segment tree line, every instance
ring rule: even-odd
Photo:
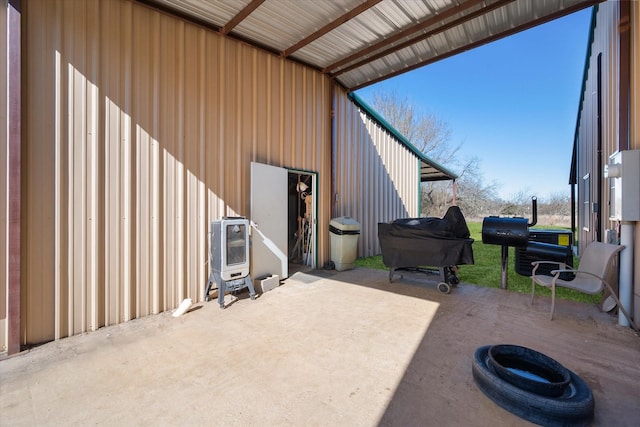
[[[461,209],[467,219],[476,220],[492,215],[505,215],[531,217],[531,200],[532,194],[528,194],[527,189],[523,189],[509,200],[503,200],[497,194],[498,183],[487,182],[482,175],[480,159],[476,157],[463,159],[458,155],[463,143],[454,144],[451,140],[451,129],[447,123],[435,114],[423,111],[413,102],[406,97],[401,97],[396,92],[378,91],[372,94],[372,106],[377,113],[381,115],[419,150],[428,157],[458,173],[459,177],[456,181],[456,203]],[[451,181],[438,181],[422,183],[422,216],[442,217],[446,211],[453,203],[453,186]],[[562,194],[554,194],[546,199],[537,199],[538,216],[553,216],[570,217],[570,203],[569,196]]]

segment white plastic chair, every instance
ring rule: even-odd
[[[598,294],[606,287],[614,298],[619,308],[628,320],[633,329],[638,330],[631,318],[624,308],[610,285],[604,278],[607,274],[611,262],[616,254],[623,250],[626,246],[603,243],[595,241],[588,245],[580,259],[579,269],[573,269],[560,262],[548,261],[532,261],[533,268],[532,273],[532,290],[530,304],[533,303],[536,284],[546,287],[551,289],[552,298],[550,320],[553,320],[555,304],[555,290],[557,286],[565,287],[589,294]],[[550,271],[553,276],[536,274],[538,267],[543,264],[552,264],[559,265],[559,269]],[[559,275],[566,272],[574,273],[576,277],[572,280],[562,280]]]

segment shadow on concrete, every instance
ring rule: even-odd
[[[634,396],[640,395],[640,383],[634,379],[640,377],[640,367],[634,362],[640,353],[640,339],[632,329],[618,326],[615,317],[601,311],[594,305],[563,300],[557,301],[559,313],[552,322],[547,318],[550,302],[549,297],[537,297],[533,305],[529,306],[529,295],[498,289],[466,284],[457,285],[449,295],[440,294],[435,287],[440,277],[411,272],[405,273],[403,278],[388,282],[388,272],[356,268],[352,271],[337,273],[327,277],[341,282],[346,286],[362,286],[395,294],[420,298],[438,303],[438,308],[385,409],[379,421],[379,426],[395,426],[420,425],[435,425],[434,420],[452,425],[478,425],[509,426],[529,423],[497,406],[477,388],[472,376],[472,361],[475,350],[480,346],[494,344],[514,344],[532,348],[553,358],[580,376],[592,389],[596,404],[594,425],[634,425],[640,415],[640,409]],[[317,276],[328,276],[324,271]]]

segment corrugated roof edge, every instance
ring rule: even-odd
[[[431,166],[439,170],[453,180],[457,179],[459,175],[451,171],[430,158],[416,148],[411,142],[392,126],[381,116],[376,112],[364,101],[352,91],[348,95],[353,102],[367,114],[389,132],[411,151],[421,160],[427,163]]]
[[[592,8],[590,31],[589,38],[588,38],[582,82],[577,112],[576,123],[574,133],[573,147],[569,180],[569,184],[577,184],[577,148],[580,124],[581,115],[586,87],[594,37],[597,13],[599,9],[599,5],[595,4]]]

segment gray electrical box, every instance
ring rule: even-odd
[[[621,221],[640,221],[640,193],[639,189],[640,179],[640,150],[626,150],[612,154],[609,159],[609,164],[605,166],[605,177],[609,179],[609,219]]]

